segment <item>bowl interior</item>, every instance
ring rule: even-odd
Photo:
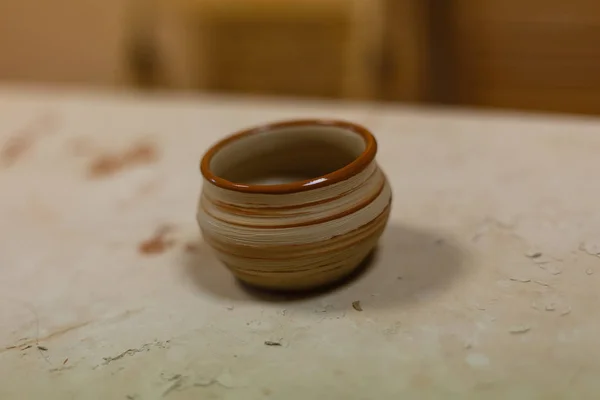
[[[213,156],[209,165],[214,175],[230,182],[249,185],[276,185],[314,179],[341,169],[355,160],[365,151],[366,145],[365,139],[359,134],[349,129],[336,126],[305,125],[305,126],[280,127],[257,131],[239,137],[222,146]]]

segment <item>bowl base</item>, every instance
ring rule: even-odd
[[[315,274],[297,273],[278,273],[255,275],[240,273],[240,271],[227,265],[227,268],[234,273],[235,277],[245,285],[255,289],[272,292],[291,293],[299,293],[303,292],[324,290],[338,285],[361,274],[369,265],[373,257],[375,250],[371,250],[365,255],[359,259],[325,272],[320,272]]]

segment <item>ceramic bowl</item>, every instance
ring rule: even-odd
[[[392,193],[387,179],[375,161],[377,141],[366,128],[349,122],[326,120],[293,120],[260,126],[239,132],[215,144],[202,158],[201,167],[204,183],[197,210],[197,219],[205,241],[214,249],[218,258],[241,280],[251,285],[275,290],[304,290],[331,283],[352,273],[370,253],[384,230],[390,213]]]

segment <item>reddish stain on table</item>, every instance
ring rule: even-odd
[[[174,241],[167,238],[168,234],[172,231],[172,227],[168,226],[160,226],[157,230],[152,237],[144,241],[139,244],[138,249],[139,253],[146,255],[154,255],[159,254],[164,252],[170,248],[174,245]]]
[[[2,148],[0,151],[0,158],[4,166],[11,166],[15,163],[30,149],[33,144],[34,139],[28,135],[23,134],[21,135],[12,137],[8,141]]]
[[[152,163],[158,160],[158,152],[154,145],[143,143],[132,147],[121,153],[115,153],[102,155],[94,159],[88,167],[88,176],[91,178],[103,178],[117,173],[126,168]]]
[[[196,253],[199,249],[198,245],[199,244],[190,242],[190,243],[185,244],[185,246],[184,248],[186,252],[191,253]]]
[[[29,121],[26,126],[16,132],[4,145],[0,150],[0,160],[3,166],[10,167],[26,154],[26,153],[33,145],[36,140],[43,135],[54,133],[59,125],[59,116],[54,113],[43,113]]]

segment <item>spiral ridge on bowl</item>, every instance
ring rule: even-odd
[[[205,182],[204,189],[199,201],[197,218],[205,241],[214,248],[219,259],[240,279],[254,285],[276,289],[301,289],[321,285],[346,276],[370,253],[384,229],[390,212],[391,188],[385,176],[374,161],[363,171],[345,181],[326,187],[304,192],[277,195],[240,193],[223,189]]]

